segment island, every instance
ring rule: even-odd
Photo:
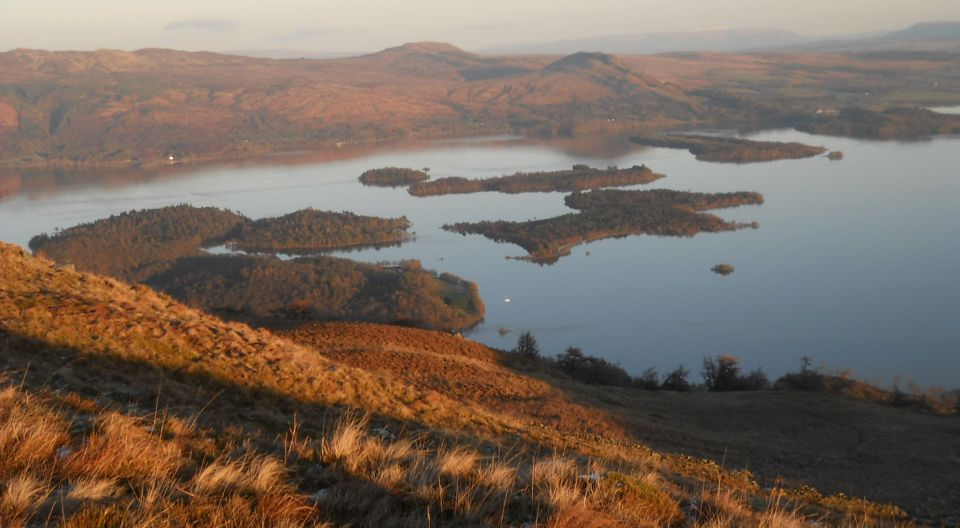
[[[720,275],[725,276],[732,274],[735,270],[734,266],[728,263],[723,263],[715,265],[710,270],[715,273]]]
[[[827,156],[827,158],[831,161],[838,161],[843,159],[845,154],[841,151],[831,151]]]
[[[359,177],[359,181],[364,185],[369,186],[395,187],[413,184],[428,180],[430,177],[425,170],[419,170],[407,168],[391,167],[383,167],[385,168],[371,169],[366,171]]]
[[[712,193],[685,192],[672,190],[596,190],[570,194],[564,200],[568,206],[579,211],[546,219],[519,222],[507,221],[489,221],[449,224],[442,227],[446,230],[463,234],[479,234],[498,242],[506,242],[518,245],[527,251],[528,255],[520,258],[543,264],[555,263],[561,256],[569,255],[572,246],[595,240],[639,234],[648,234],[662,236],[692,236],[700,232],[716,232],[759,227],[756,223],[745,224],[727,221],[702,211],[713,209],[763,204],[763,195],[754,192]]]
[[[286,261],[271,255],[211,255],[203,248],[219,245],[266,253],[350,247],[391,240],[406,240],[409,222],[405,217],[388,219],[307,209],[276,218],[252,220],[226,209],[180,205],[150,210],[132,211],[31,239],[29,246],[36,254],[83,271],[111,276],[129,283],[145,283],[194,306],[215,312],[222,317],[270,327],[286,327],[316,320],[346,320],[403,324],[446,330],[462,330],[481,322],[485,309],[475,284],[450,274],[424,270],[416,260],[395,264],[369,264],[327,256],[302,257]]]
[[[312,321],[354,321],[386,323],[446,330],[462,330],[474,326],[483,319],[484,307],[476,285],[451,274],[424,270],[418,260],[405,261],[392,265],[375,265],[329,256],[307,257],[285,260],[270,256],[211,255],[178,259],[168,271],[149,278],[145,284],[169,294],[183,302],[227,318],[273,328],[288,328]]]
[[[359,215],[349,212],[334,212],[306,209],[275,218],[267,218],[241,223],[235,233],[227,243],[231,247],[249,252],[309,253],[327,250],[355,247],[379,247],[399,244],[412,238],[408,231],[412,224],[406,217],[388,218]]]
[[[497,192],[511,194],[530,192],[566,192],[652,183],[665,175],[655,173],[644,165],[621,169],[614,166],[604,169],[592,168],[586,165],[578,164],[567,170],[532,172],[530,173],[518,172],[512,175],[481,179],[470,179],[459,177],[451,177],[418,183],[409,187],[408,191],[411,195],[420,197],[483,192]]]
[[[879,111],[862,108],[846,108],[833,115],[821,115],[797,125],[796,129],[805,132],[823,135],[851,137],[865,139],[921,139],[938,135],[960,134],[960,115],[944,114],[925,109],[897,107]]]
[[[349,212],[331,212],[306,209],[278,217],[253,220],[232,211],[211,207],[200,208],[187,205],[177,205],[155,209],[126,212],[93,222],[78,225],[52,234],[40,234],[30,239],[29,248],[58,262],[81,263],[87,271],[119,277],[132,282],[139,282],[156,273],[174,259],[203,254],[203,248],[222,245],[249,252],[308,253],[358,247],[376,247],[401,243],[412,238],[408,231],[411,224],[405,217],[385,218],[359,215]]]
[[[648,146],[670,148],[687,149],[698,160],[702,161],[728,163],[748,163],[790,159],[797,159],[813,157],[825,153],[827,149],[821,146],[811,146],[796,142],[784,142],[758,141],[732,137],[691,134],[664,134],[662,135],[641,135],[630,137],[631,141]]]

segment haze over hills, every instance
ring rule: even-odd
[[[814,37],[776,29],[739,29],[674,32],[652,32],[633,34],[601,36],[568,40],[523,43],[499,45],[482,48],[479,52],[491,54],[566,54],[582,51],[593,51],[617,54],[651,54],[688,51],[733,52],[804,50],[828,52],[847,51],[862,51],[896,49],[951,50],[960,48],[960,22],[932,22],[917,24],[898,31]]]
[[[592,51],[616,54],[652,54],[669,52],[694,51],[733,52],[766,47],[799,44],[814,40],[789,31],[773,29],[730,29],[676,32],[656,32],[622,35],[601,36],[568,40],[498,45],[482,48],[479,52],[491,54],[567,54],[582,51]]]
[[[807,51],[852,52],[893,51],[941,52],[960,53],[960,22],[932,22],[913,25],[905,29],[871,37],[848,40],[830,40],[799,45],[785,48]]]

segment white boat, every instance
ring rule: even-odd
[[[504,303],[510,303],[511,301],[509,295],[505,295],[504,298]]]

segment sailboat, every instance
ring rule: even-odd
[[[504,299],[504,303],[510,303],[511,301],[509,294],[505,294]]]

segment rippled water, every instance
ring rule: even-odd
[[[822,158],[743,165],[700,163],[685,151],[638,147],[621,138],[602,137],[540,142],[511,138],[396,145],[368,149],[273,156],[250,162],[194,167],[171,166],[155,172],[123,171],[97,174],[62,171],[0,173],[0,187],[12,195],[0,203],[0,239],[25,245],[30,236],[131,209],[182,203],[228,207],[252,217],[279,215],[308,206],[411,219],[418,239],[398,247],[342,253],[349,258],[368,261],[420,258],[426,267],[452,272],[478,282],[488,307],[486,320],[470,337],[505,349],[513,346],[520,331],[534,332],[544,353],[555,354],[572,345],[617,362],[635,374],[652,365],[663,371],[684,363],[697,376],[703,356],[725,353],[740,357],[745,368],[761,367],[772,376],[797,368],[804,354],[832,369],[851,369],[856,376],[887,386],[896,377],[926,385],[960,387],[960,138],[944,138],[921,142],[873,142],[813,136],[791,131],[769,131],[750,136],[770,140],[796,140],[844,151],[846,158],[835,163]],[[438,226],[457,221],[542,218],[566,212],[562,193],[507,195],[489,193],[414,199],[402,189],[365,188],[356,179],[365,169],[383,166],[430,167],[432,176],[488,177],[520,171],[562,169],[578,162],[596,166],[645,164],[668,177],[644,187],[716,192],[746,190],[763,192],[766,204],[716,212],[726,219],[760,223],[760,229],[682,238],[632,237],[580,245],[555,265],[543,266],[504,258],[524,254],[519,247],[443,232]],[[732,262],[737,272],[725,278],[709,271],[720,262]]]

